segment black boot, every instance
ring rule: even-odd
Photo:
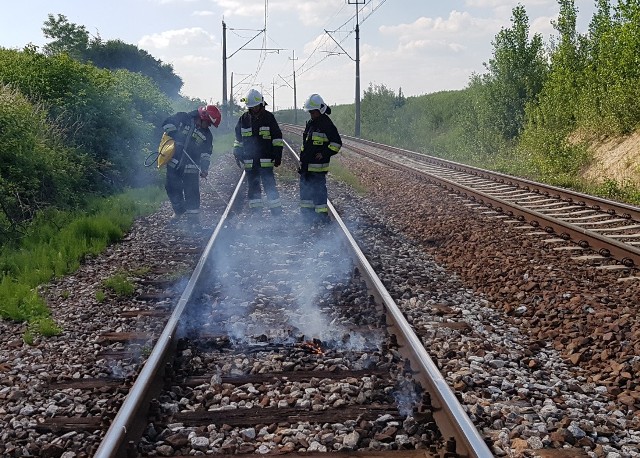
[[[303,223],[311,225],[314,221],[315,217],[315,213],[313,209],[307,208],[301,208],[301,218]]]
[[[330,218],[328,213],[316,213],[315,218],[316,225],[320,226],[324,226],[329,224],[330,222]]]

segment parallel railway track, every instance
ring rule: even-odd
[[[551,242],[556,243],[570,242],[572,246],[562,248],[576,252],[589,249],[596,255],[584,255],[582,259],[600,263],[603,268],[635,273],[640,265],[640,208],[563,189],[476,168],[407,150],[360,139],[345,137],[343,147],[381,163],[418,175],[463,197],[495,211],[499,217],[521,221],[533,229],[537,229],[555,237]],[[285,130],[300,136],[301,128],[287,124]]]

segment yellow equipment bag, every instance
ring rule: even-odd
[[[157,166],[159,168],[165,165],[170,161],[174,154],[175,150],[175,142],[167,133],[163,133],[158,149],[158,153]]]

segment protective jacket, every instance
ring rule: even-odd
[[[175,151],[173,156],[167,166],[185,174],[196,173],[196,174],[209,169],[211,159],[213,138],[209,128],[199,128],[195,127],[195,121],[199,117],[197,109],[189,113],[183,112],[179,112],[168,118],[163,123],[163,129],[175,142]],[[191,136],[188,140],[189,132],[191,132]],[[187,155],[184,154],[185,146]]]
[[[207,172],[210,164],[212,149],[212,134],[208,128],[197,128],[196,121],[199,117],[198,111],[187,112],[178,112],[164,121],[162,127],[166,134],[175,140],[175,152],[167,164],[167,168],[165,188],[176,216],[186,213],[189,218],[198,218],[200,203],[199,177],[202,172]]]
[[[316,173],[327,173],[329,169],[330,157],[336,154],[340,151],[342,144],[341,138],[337,129],[327,114],[322,114],[316,119],[311,119],[307,121],[303,135],[303,142],[300,155],[301,173],[311,172]],[[320,152],[320,158],[317,157]]]
[[[237,161],[246,169],[256,169],[268,167],[273,167],[275,162],[279,166],[282,158],[282,151],[284,143],[281,130],[273,114],[263,109],[257,116],[248,111],[240,117],[236,125],[235,130],[234,155]]]

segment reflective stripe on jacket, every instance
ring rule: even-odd
[[[303,142],[300,155],[301,167],[303,172],[326,173],[329,169],[330,157],[336,154],[340,151],[342,144],[341,138],[337,129],[330,118],[325,114],[323,114],[315,120],[311,119],[307,121],[303,135]]]
[[[248,111],[243,114],[238,121],[235,128],[234,156],[242,162],[245,169],[256,167],[273,167],[273,161],[282,157],[282,151],[284,144],[281,130],[273,114],[263,109],[257,116]]]

